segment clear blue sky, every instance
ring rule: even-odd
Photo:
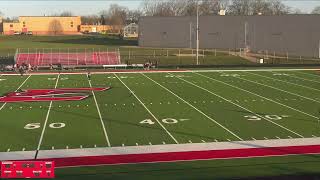
[[[65,11],[71,11],[76,15],[80,15],[95,14],[103,10],[108,9],[109,5],[113,3],[116,3],[120,5],[126,6],[130,9],[134,9],[138,8],[141,4],[142,0],[106,0],[94,1],[85,0],[80,1],[76,0],[70,1],[59,0],[53,1],[40,1],[42,0],[33,1],[23,0],[19,1],[15,0],[7,1],[0,0],[0,11],[6,16],[10,17],[14,16],[43,15],[45,14],[48,15],[55,13],[59,13]],[[300,8],[303,12],[308,13],[316,6],[320,6],[320,0],[284,0],[284,3],[294,8]]]

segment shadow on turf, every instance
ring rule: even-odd
[[[101,36],[80,36],[75,38],[75,37],[68,39],[62,39],[47,41],[39,41],[41,42],[52,43],[71,44],[92,45],[96,45],[115,46],[136,46],[138,45],[138,41],[136,40],[130,40],[120,39],[115,37]]]
[[[320,163],[320,156],[305,155],[305,157],[311,157],[315,160],[304,161],[284,162],[276,162],[254,163],[249,164],[245,163],[230,165],[224,165],[218,162],[214,165],[204,166],[200,163],[209,163],[215,160],[206,161],[180,162],[171,163],[137,164],[127,165],[130,166],[135,166],[132,170],[112,172],[112,168],[116,168],[119,166],[120,170],[122,165],[97,167],[88,167],[88,173],[73,173],[64,175],[60,175],[57,171],[57,177],[62,178],[85,178],[83,179],[90,178],[100,179],[120,177],[124,177],[128,176],[131,179],[135,177],[139,179],[140,178],[153,176],[161,178],[162,175],[167,179],[171,179],[170,176],[181,179],[209,179],[216,178],[220,179],[257,180],[302,180],[306,179],[315,180],[319,180],[320,176],[320,173],[310,172],[309,174],[305,169],[297,167],[302,167],[306,163]],[[247,168],[250,170],[259,170],[272,168],[276,174],[284,174],[277,176],[259,177],[259,175],[253,176],[248,171],[250,178],[241,178],[241,176],[245,176],[245,174],[241,175],[229,175],[230,170],[235,172],[241,168]],[[194,167],[194,163],[199,162],[199,167]],[[233,161],[233,159],[228,160],[217,160],[216,161]],[[101,168],[105,168],[102,171],[110,171],[101,173]],[[122,169],[130,169],[130,167],[125,167]],[[63,171],[69,169],[60,169]],[[99,168],[97,172],[95,168]],[[236,174],[240,174],[241,170]],[[164,168],[163,166],[168,166]]]

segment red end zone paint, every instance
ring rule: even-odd
[[[19,102],[32,102],[53,101],[78,101],[84,99],[88,97],[90,92],[93,91],[104,91],[110,89],[110,87],[106,87],[108,88],[71,88],[49,89],[32,89],[24,90],[20,92],[12,92],[7,94],[6,96],[0,97],[0,103]]]
[[[87,166],[94,165],[106,165],[119,164],[142,163],[163,162],[186,161],[199,160],[237,158],[264,157],[262,156],[281,156],[297,154],[315,154],[320,153],[320,145],[312,145],[308,146],[300,146],[280,147],[258,148],[241,149],[219,150],[200,151],[178,152],[157,153],[141,154],[110,155],[100,156],[93,156],[75,157],[63,158],[43,159],[41,160],[55,161],[56,168],[57,167]]]

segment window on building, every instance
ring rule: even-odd
[[[13,24],[10,24],[10,28],[13,28]]]

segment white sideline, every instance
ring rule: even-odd
[[[92,91],[93,96],[97,110],[102,126],[103,130],[108,146],[111,147],[110,141],[106,130],[105,125],[103,121],[103,120],[100,110],[99,105],[98,105],[94,91]],[[88,78],[88,80],[90,87],[91,89],[92,87],[92,85],[90,80]]]
[[[114,74],[117,78],[134,96],[147,111],[158,123],[166,132],[174,141],[176,144],[180,144],[179,143],[176,139],[164,126],[156,117],[145,105],[139,98],[125,83],[115,74]]]
[[[173,144],[159,145],[129,146],[124,147],[96,148],[70,149],[42,150],[40,150],[38,155],[39,159],[52,158],[66,158],[71,157],[94,156],[115,155],[138,154],[160,153],[177,152],[203,151],[212,150],[220,150],[243,149],[257,148],[276,147],[301,146],[320,145],[320,137],[316,138],[308,138],[286,139],[259,140],[251,141],[242,141],[220,142],[201,143]],[[35,151],[17,151],[15,152],[0,152],[0,160],[17,160],[32,159]]]
[[[92,74],[126,74],[145,73],[173,73],[192,72],[246,72],[265,71],[276,71],[274,72],[281,71],[316,71],[316,70],[320,71],[320,69],[318,68],[307,69],[303,68],[298,68],[294,69],[247,69],[235,70],[231,69],[221,70],[191,70],[187,69],[177,70],[169,70],[143,71],[125,71],[111,72],[113,71],[107,72],[92,72]],[[39,73],[30,73],[33,75],[54,75],[58,73],[41,73],[37,72]],[[77,72],[73,73],[67,72],[61,72],[61,74],[82,74],[86,74],[86,72]],[[5,75],[9,75],[18,76],[21,74],[4,73],[0,73],[0,74]]]
[[[290,132],[302,138],[304,137],[300,134],[279,124],[260,115],[242,106],[227,99],[207,89],[197,85],[193,83],[182,78],[176,76],[176,78],[177,78],[188,83],[205,91],[222,99],[225,101],[226,101],[240,108],[257,116],[273,124]]]
[[[19,90],[31,76],[30,74],[22,83],[15,91],[15,92]],[[4,103],[0,108],[0,112],[2,110],[7,103]]]
[[[320,119],[319,118],[310,114],[294,108],[281,103],[268,98],[255,93],[241,88],[234,85],[232,85],[216,79],[203,75],[204,74],[194,73],[199,75],[205,77],[214,81],[219,82],[221,83],[229,86],[243,91],[254,95],[264,99],[272,102],[285,107],[298,112],[309,116],[316,119]],[[236,76],[235,78],[237,78]]]
[[[140,73],[148,79],[150,80],[161,87],[166,90],[173,95],[182,101],[187,104],[194,109],[216,124],[234,136],[238,139],[240,140],[244,140],[243,139],[233,132],[215,120],[197,108],[179,96],[167,88],[163,86],[159,83],[142,73]]]
[[[242,80],[243,80],[257,84],[268,87],[274,89],[279,90],[277,91],[281,91],[292,95],[297,96],[301,98],[302,98],[318,103],[320,103],[320,102],[315,100],[311,98],[306,97],[295,93],[291,92],[278,88],[268,85],[259,83],[259,82],[254,81],[243,78],[237,77],[238,78]],[[250,74],[252,74],[251,72]]]
[[[37,148],[37,152],[38,151],[40,150],[43,139],[44,134],[46,129],[48,118],[49,120],[49,117],[52,106],[53,101],[50,101],[49,107],[47,112],[45,120],[41,134]],[[56,81],[54,89],[55,88],[56,90],[59,81],[60,75],[59,73]]]

